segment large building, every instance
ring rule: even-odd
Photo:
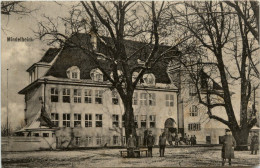
[[[63,47],[59,49],[52,48],[47,51],[40,61],[34,64],[28,69],[30,84],[18,93],[25,95],[25,120],[27,125],[31,124],[43,105],[56,128],[55,134],[57,141],[57,147],[76,146],[80,147],[111,146],[120,146],[125,145],[124,118],[123,119],[124,109],[123,104],[116,90],[111,89],[111,84],[89,57],[79,49],[72,47]],[[163,64],[159,63],[146,73],[134,92],[133,101],[133,105],[139,146],[143,144],[144,134],[145,130],[151,130],[156,138],[156,144],[158,143],[158,139],[162,131],[173,132],[180,128],[179,121],[181,118],[178,113],[178,88],[172,83],[166,68],[168,67]],[[139,57],[132,60],[131,65],[135,66],[139,64],[143,64],[143,58],[145,58],[145,50],[141,53],[136,53]],[[126,45],[129,53],[135,47],[140,47],[141,43],[127,40]],[[105,61],[103,67],[109,71],[109,67]],[[87,41],[97,41],[90,38],[86,35]],[[41,133],[33,132],[32,136],[36,134],[42,136]],[[96,48],[103,48],[97,43]]]

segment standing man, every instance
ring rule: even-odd
[[[232,135],[230,130],[228,129],[226,129],[226,133],[223,139],[224,139],[223,143],[222,152],[222,165],[223,167],[227,158],[229,161],[229,165],[231,165],[231,159],[234,158],[234,148],[236,144],[234,137]]]
[[[259,145],[259,140],[257,135],[256,134],[255,132],[253,136],[251,139],[251,146],[250,144],[251,151],[251,153],[252,155],[255,150],[255,154],[256,156],[257,152]]]
[[[135,137],[131,136],[133,135],[131,133],[129,139],[128,137],[127,145],[128,157],[134,157],[134,149],[136,146],[136,141]]]
[[[164,132],[159,136],[159,144],[160,150],[159,148],[160,156],[160,157],[164,157],[165,148],[166,144],[166,136]]]
[[[147,144],[146,142],[148,149],[148,157],[152,157],[152,147],[153,149],[155,139],[154,138],[152,134],[152,131],[149,131],[149,135],[147,137]]]

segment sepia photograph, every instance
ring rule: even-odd
[[[259,4],[259,0],[230,0],[222,1],[216,0],[126,1],[117,0],[113,1],[1,1],[1,168],[24,167],[53,167],[57,168],[116,167],[260,167],[259,142],[260,120],[259,113],[260,109]]]

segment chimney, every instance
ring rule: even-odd
[[[90,33],[91,39],[91,43],[93,47],[93,50],[96,50],[97,48],[97,36],[95,31],[91,30]]]

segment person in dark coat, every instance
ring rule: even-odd
[[[160,157],[164,157],[165,148],[166,144],[166,136],[164,132],[163,131],[162,135],[159,136],[159,144],[160,150],[159,148],[160,156]]]
[[[250,144],[251,153],[252,155],[255,150],[255,154],[256,156],[257,152],[259,145],[259,140],[257,135],[256,134],[255,132],[254,135],[251,139],[251,146]]]
[[[147,144],[146,142],[148,149],[148,157],[152,157],[152,149],[154,145],[154,141],[155,141],[153,134],[152,136],[152,131],[149,131],[149,135],[147,137]]]
[[[130,134],[130,138],[129,136],[127,143],[128,157],[134,157],[134,149],[136,146],[136,138],[131,135],[133,134]]]
[[[195,134],[193,138],[194,142],[194,145],[196,145],[197,141],[196,142],[196,138]]]
[[[226,134],[223,139],[222,155],[222,165],[223,167],[227,158],[229,161],[229,165],[231,165],[231,159],[235,158],[234,157],[234,148],[236,144],[236,142],[229,129],[226,129]]]
[[[190,145],[193,146],[194,144],[194,139],[193,135],[191,135],[190,140]]]
[[[172,144],[173,138],[171,133],[169,133],[168,136],[168,141],[171,147],[172,145],[173,147],[173,142]]]
[[[146,144],[147,142],[148,130],[145,130],[144,133],[144,138],[143,145],[146,146],[148,145]]]

